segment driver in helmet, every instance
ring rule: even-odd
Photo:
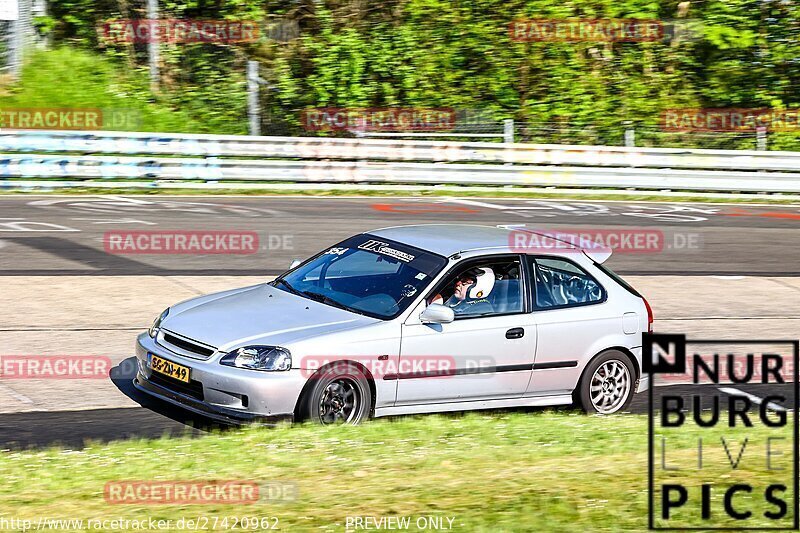
[[[494,311],[490,301],[486,298],[494,286],[495,276],[491,268],[473,268],[459,275],[454,284],[452,296],[445,301],[439,294],[429,303],[440,303],[453,309],[455,314],[481,314]]]

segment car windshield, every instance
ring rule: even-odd
[[[446,258],[404,244],[363,233],[346,240],[324,251],[273,282],[276,288],[330,305],[375,318],[390,319],[399,315],[446,265]]]

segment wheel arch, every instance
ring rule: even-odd
[[[610,351],[617,351],[625,355],[630,360],[635,372],[634,381],[634,394],[641,378],[641,370],[640,365],[635,355],[630,348],[622,346],[611,346],[601,350],[591,357],[587,361],[581,370],[581,374],[575,387],[575,391],[579,391],[582,384],[586,376],[586,370],[591,364],[595,360],[604,354]]]
[[[641,376],[641,370],[639,362],[631,349],[623,346],[615,346],[607,349],[600,353],[595,356],[596,357],[602,354],[603,352],[611,350],[616,350],[626,355],[630,360],[634,368],[636,374],[635,381],[640,380]]]

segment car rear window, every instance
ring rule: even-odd
[[[610,268],[599,263],[595,262],[594,265],[600,270],[607,275],[633,295],[642,298],[642,295],[627,282]]]

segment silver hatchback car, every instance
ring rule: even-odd
[[[323,423],[357,423],[374,416],[530,406],[577,404],[587,411],[609,414],[626,409],[635,393],[649,386],[641,371],[642,333],[652,329],[653,314],[644,298],[602,264],[611,252],[519,228],[446,224],[391,227],[353,236],[305,260],[271,282],[195,298],[166,309],[137,341],[137,375],[133,383],[140,391],[218,420],[236,422],[283,419],[309,419]]]

